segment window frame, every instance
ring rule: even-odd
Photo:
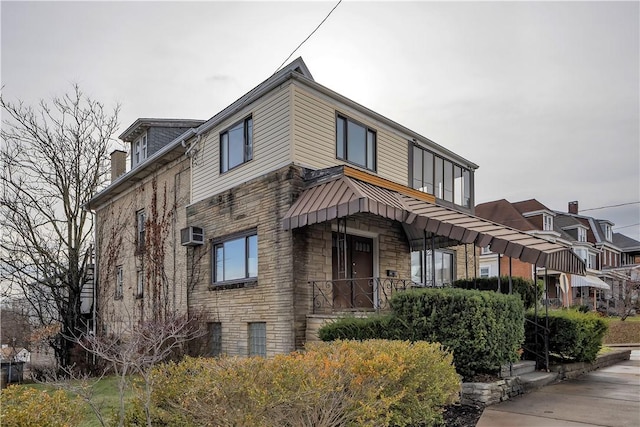
[[[210,286],[215,288],[238,285],[244,285],[257,282],[258,278],[258,236],[257,229],[253,229],[244,231],[239,233],[235,233],[224,237],[211,240],[211,279]],[[216,280],[218,275],[218,247],[223,246],[227,243],[244,239],[244,249],[245,277],[224,280],[224,270],[223,272],[223,280]],[[255,238],[255,275],[251,275],[250,257],[251,245],[250,238]],[[225,269],[225,265],[223,265],[223,270]]]
[[[482,278],[487,278],[491,277],[491,266],[480,266],[479,269],[479,277]],[[486,275],[483,275],[483,270],[485,270],[486,268]]]
[[[136,288],[136,293],[135,295],[136,299],[142,299],[144,296],[144,269],[139,269],[138,271],[137,269]]]
[[[375,173],[377,170],[377,130],[340,112],[335,111],[335,153],[336,159],[340,160]],[[364,154],[365,164],[360,164],[353,160],[349,159],[349,145],[348,128],[349,122],[355,125],[363,128],[365,137],[364,140]],[[339,152],[339,120],[344,120],[344,125],[342,132],[342,141],[341,145],[342,153]],[[369,135],[373,136],[371,144],[372,156],[369,152]],[[369,161],[374,164],[368,165]]]
[[[472,200],[471,181],[471,169],[437,154],[413,141],[409,141],[410,152],[409,171],[409,187],[432,195],[437,198],[453,205],[468,209],[471,209]],[[425,167],[425,163],[426,157],[430,157],[431,165]],[[425,180],[425,175],[429,171],[431,175],[431,181]],[[420,177],[415,176],[419,165]],[[427,190],[431,188],[433,192],[425,191],[425,187]],[[424,156],[427,152],[430,156]]]
[[[266,322],[249,322],[247,328],[247,350],[249,358],[257,356],[262,357],[267,357],[267,343]],[[259,335],[255,334],[259,331]],[[258,329],[260,330],[253,330]]]
[[[219,170],[220,174],[223,174],[233,170],[253,160],[253,132],[254,128],[252,114],[232,124],[219,134]],[[242,125],[243,135],[243,161],[232,166],[229,165],[229,133]],[[225,163],[225,151],[226,153],[226,166]],[[224,147],[225,142],[226,144],[226,151]],[[224,140],[226,134],[226,143]]]
[[[145,250],[146,227],[146,216],[145,209],[141,209],[136,211],[136,253],[141,253]]]
[[[221,322],[207,322],[208,340],[207,356],[211,357],[218,357],[222,355],[222,326]]]
[[[133,146],[133,153],[132,157],[133,167],[137,166],[146,160],[148,156],[148,140],[147,131],[146,131],[136,138],[132,144]]]
[[[124,278],[124,272],[123,265],[117,265],[116,268],[116,283],[114,295],[114,299],[118,300],[123,298]]]

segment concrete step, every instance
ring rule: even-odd
[[[524,360],[526,361],[521,361],[511,364],[506,364],[501,367],[500,377],[504,378],[516,376],[520,376],[529,373],[534,372],[536,367],[536,362],[532,361]]]
[[[537,372],[532,372],[521,375],[519,377],[525,392],[529,392],[539,388],[547,385],[555,381],[558,377],[558,373],[554,372],[543,372],[535,371]]]

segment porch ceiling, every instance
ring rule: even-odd
[[[306,189],[283,217],[282,226],[285,231],[360,213],[369,213],[401,222],[417,230],[424,231],[462,243],[471,243],[480,247],[490,246],[493,252],[500,253],[535,265],[573,274],[585,275],[585,263],[566,246],[548,241],[502,225],[448,208],[435,205],[432,197],[423,193],[417,195],[415,190],[371,176],[371,182],[367,182],[368,174],[344,166],[342,174],[335,176],[330,180],[312,186]]]

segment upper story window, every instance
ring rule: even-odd
[[[253,146],[253,126],[252,117],[249,117],[236,124],[220,135],[220,172],[223,173],[246,162],[252,160]]]
[[[606,240],[608,241],[612,241],[612,229],[610,225],[606,223],[604,223],[602,224],[604,231]]]
[[[481,255],[491,254],[492,253],[489,246],[486,246],[481,248]]]
[[[553,218],[552,216],[547,214],[543,214],[543,230],[546,231],[552,231],[553,229]]]
[[[578,242],[586,242],[587,240],[587,230],[581,227],[578,227]]]
[[[138,270],[137,275],[137,277],[136,298],[143,298],[144,294],[144,270]]]
[[[336,117],[336,157],[340,159],[361,167],[374,171],[376,170],[376,132],[374,130],[343,116],[338,114]]]
[[[145,242],[146,224],[145,225],[146,218],[144,210],[140,210],[136,212],[136,246],[139,251],[143,250],[145,246]]]
[[[213,249],[213,266],[212,279],[213,284],[219,284],[230,281],[239,281],[247,279],[256,279],[258,266],[257,257],[257,235],[255,231],[240,237],[214,242]]]
[[[412,187],[426,193],[432,194],[436,197],[463,207],[470,207],[471,200],[470,171],[465,168],[455,164],[420,147],[414,145],[412,148]]]
[[[141,163],[147,158],[148,150],[147,133],[145,132],[138,138],[134,141],[133,146],[133,157],[132,155],[133,162],[133,166],[136,166]]]
[[[114,295],[115,299],[121,299],[123,296],[123,267],[124,266],[120,265],[116,267],[116,284],[115,293]]]

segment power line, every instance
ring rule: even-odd
[[[631,202],[613,205],[599,207],[586,209],[580,209],[579,212],[583,212],[597,210],[609,208],[618,207],[636,204],[640,204],[640,201],[634,201],[636,202]]]
[[[632,227],[640,225],[640,223],[635,223],[637,224],[633,224],[619,227],[615,227],[612,229],[618,230]]]
[[[338,2],[325,17],[311,33],[299,44],[283,62],[275,71],[274,74],[292,57],[295,53],[322,25],[329,17],[333,12],[340,4],[343,0],[339,0]]]

